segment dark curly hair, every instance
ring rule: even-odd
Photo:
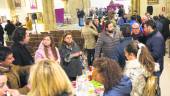
[[[95,68],[96,68],[98,73],[101,74],[102,78],[104,79],[103,84],[104,84],[105,92],[108,92],[113,86],[117,85],[122,77],[122,70],[118,63],[114,60],[104,57],[100,57],[102,58],[97,58],[95,59],[93,64]]]
[[[14,42],[18,42],[23,41],[24,37],[25,39],[26,31],[28,29],[21,27],[17,27],[14,31],[12,37],[12,38]]]

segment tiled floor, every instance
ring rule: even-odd
[[[163,72],[161,76],[160,82],[161,90],[161,96],[170,96],[170,58],[168,58],[168,54],[166,54],[166,56],[164,58],[164,68]]]

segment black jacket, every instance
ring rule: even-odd
[[[23,66],[30,65],[34,63],[34,61],[30,53],[26,47],[26,45],[23,45],[19,43],[15,42],[14,43],[11,48],[12,49],[15,60],[14,60],[13,64]]]
[[[10,23],[5,25],[5,29],[3,30],[7,31],[7,33],[10,37],[15,29],[15,25]]]

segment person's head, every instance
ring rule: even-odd
[[[91,19],[87,18],[85,21],[86,26],[87,25],[90,25],[92,23]]]
[[[48,48],[50,48],[52,52],[52,53],[56,60],[58,59],[57,52],[56,53],[55,43],[53,39],[50,35],[48,35],[44,37],[42,41],[43,47],[44,45],[44,51],[47,58],[51,58],[49,57]]]
[[[131,25],[129,24],[125,24],[120,27],[120,31],[122,31],[122,35],[125,37],[130,37],[131,35],[131,30],[130,32]]]
[[[7,24],[10,24],[11,23],[10,20],[7,20]]]
[[[105,27],[107,32],[108,31],[109,33],[113,33],[114,27],[112,22],[111,21],[107,21]]]
[[[30,38],[29,33],[26,28],[21,27],[17,27],[14,31],[13,37],[12,38],[14,42],[19,42],[17,43],[21,42],[25,44],[27,44],[28,43]]]
[[[132,15],[131,18],[131,20],[136,20],[136,16],[134,15]]]
[[[147,18],[151,18],[151,14],[147,12],[146,11],[145,16],[147,16]]]
[[[155,21],[159,20],[159,17],[157,16],[153,16],[153,18]]]
[[[68,32],[64,33],[62,37],[62,42],[61,40],[62,44],[64,43],[69,45],[73,43],[72,33],[71,32]]]
[[[156,30],[156,24],[154,20],[149,20],[144,23],[144,28],[143,28],[146,35],[150,34],[151,33]]]
[[[0,64],[8,65],[13,63],[12,62],[14,61],[14,59],[11,49],[10,49],[7,47],[0,47]]]
[[[125,55],[127,60],[133,60],[138,59],[139,61],[148,71],[152,73],[154,70],[154,60],[146,46],[144,44],[140,43],[137,41],[132,41],[131,43],[126,46],[125,51],[124,49]]]
[[[73,93],[72,88],[73,90],[71,82],[70,83],[69,79],[66,74],[62,68],[60,64],[56,64],[59,63],[51,60],[49,60],[45,59],[38,62],[34,65],[32,67],[30,71],[29,84],[30,82],[31,88],[30,93],[28,93],[28,96],[62,96],[63,92],[64,93],[72,94]]]
[[[148,21],[148,17],[147,16],[143,16],[141,19],[143,24],[144,23],[147,21]]]
[[[105,16],[102,16],[101,20],[100,18],[100,22],[104,22],[106,17]]]
[[[109,91],[112,87],[119,83],[119,82],[122,77],[122,70],[117,62],[111,59],[104,57],[100,58],[97,58],[95,59],[93,64],[94,66],[94,71],[96,71],[96,75],[94,76],[95,80],[96,80],[102,83],[103,85],[104,83],[105,92]]]
[[[139,15],[138,14],[137,10],[134,10],[133,14],[135,15]]]
[[[29,17],[25,17],[25,20],[28,21],[29,21]]]
[[[1,75],[0,73],[0,96],[7,96],[5,95],[8,89],[7,85],[6,82],[7,84],[7,79],[6,75]]]
[[[140,25],[137,23],[133,23],[132,26],[132,34],[137,35],[140,33]]]
[[[96,16],[96,18],[93,19],[95,20],[93,20],[95,25],[98,25],[99,24],[99,20]]]

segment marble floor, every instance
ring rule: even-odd
[[[161,92],[161,96],[170,96],[170,58],[168,58],[168,54],[166,54],[166,56],[164,58],[164,69],[160,79]]]

